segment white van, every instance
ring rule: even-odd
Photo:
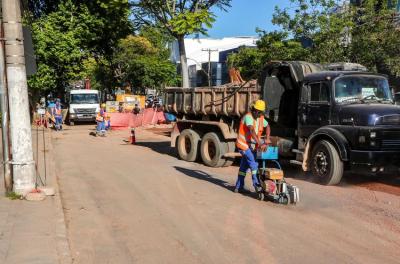
[[[98,90],[85,90],[82,89],[78,90],[72,90],[69,92],[68,99],[69,104],[68,111],[68,121],[70,125],[74,125],[75,122],[84,121],[91,121],[95,122],[97,113],[100,111],[100,95]]]

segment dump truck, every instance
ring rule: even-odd
[[[250,109],[252,103],[258,99],[266,100],[267,106],[266,117],[270,125],[272,143],[278,147],[280,157],[288,159],[291,163],[299,165],[305,171],[310,171],[320,183],[328,185],[339,184],[345,171],[377,175],[395,171],[399,173],[400,155],[400,107],[395,105],[386,76],[360,71],[325,71],[320,65],[298,61],[279,61],[267,63],[262,70],[256,82],[243,85],[230,85],[218,87],[194,88],[167,88],[165,98],[165,110],[178,116],[171,137],[171,146],[176,148],[180,158],[187,161],[202,160],[204,164],[213,167],[230,166],[237,155],[235,145],[240,118]]]

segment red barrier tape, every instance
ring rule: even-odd
[[[163,112],[158,112],[153,109],[149,108],[150,109],[144,109],[141,113],[137,115],[130,113],[109,113],[110,117],[111,129],[124,129],[130,127],[138,127],[146,125],[164,123],[166,120]]]

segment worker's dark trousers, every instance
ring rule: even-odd
[[[63,120],[62,116],[60,116],[56,115],[55,118],[55,126],[57,130],[60,130],[62,126],[62,122]]]
[[[257,152],[253,152],[250,148],[248,150],[244,151],[241,150],[239,151],[242,156],[242,157],[239,170],[238,177],[236,184],[236,189],[243,189],[244,187],[244,181],[248,170],[251,170],[253,185],[255,187],[260,186],[257,174],[258,168],[258,164],[255,159],[256,153]]]

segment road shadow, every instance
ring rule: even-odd
[[[223,180],[216,178],[209,174],[203,171],[189,169],[177,166],[174,166],[175,169],[185,175],[193,178],[199,180],[205,181],[214,184],[231,192],[233,192],[234,188],[235,187],[231,185],[227,182]],[[248,197],[257,199],[257,194],[249,191],[248,190],[244,190],[241,194]]]
[[[368,189],[372,191],[378,191],[395,195],[400,196],[400,174],[391,174],[372,176],[345,172],[339,186],[344,188],[349,187],[356,186]],[[284,160],[281,164],[285,174],[285,178],[293,178],[293,179],[305,181],[316,184],[320,184],[317,179],[313,176],[311,172],[305,172],[298,166],[287,163]]]
[[[168,128],[160,128],[154,127],[156,128],[147,128],[146,130],[151,132],[157,135],[166,136],[166,137],[170,137],[172,132],[172,128],[166,127]]]
[[[139,141],[141,142],[136,142],[137,147],[138,146],[150,148],[152,150],[156,152],[164,155],[168,155],[173,157],[178,158],[177,155],[176,149],[171,147],[169,141],[153,141],[145,142]]]
[[[386,193],[398,196],[400,196],[400,174],[391,174],[371,176],[349,173],[345,175],[342,181],[343,185],[349,185],[361,187],[365,188],[372,191],[377,191]]]

